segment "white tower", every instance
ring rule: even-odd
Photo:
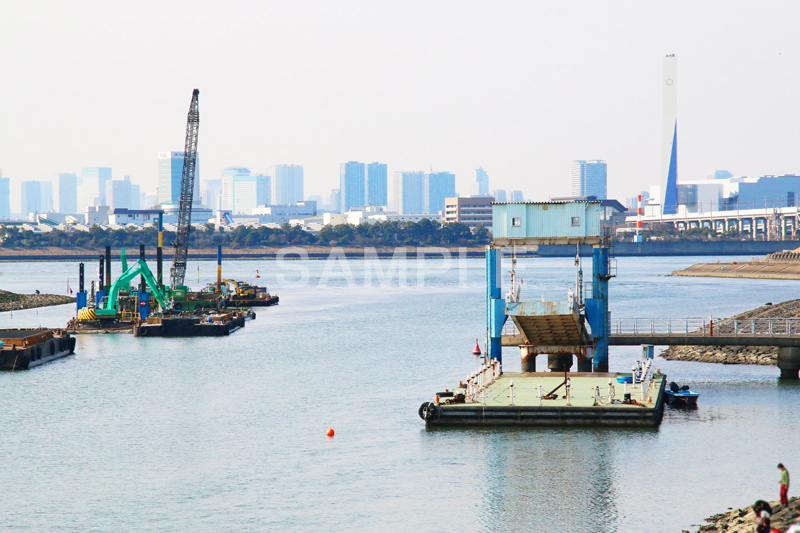
[[[677,59],[673,53],[663,58],[663,71],[662,82],[663,100],[662,145],[661,190],[661,195],[660,199],[662,214],[675,214],[677,210]]]

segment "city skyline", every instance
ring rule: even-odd
[[[800,111],[794,95],[800,87],[800,59],[791,22],[800,12],[796,4],[758,6],[746,3],[654,6],[634,3],[570,6],[515,2],[493,5],[467,1],[459,5],[376,6],[360,1],[340,10],[315,1],[304,7],[278,3],[218,8],[190,5],[203,32],[168,22],[179,18],[189,4],[177,2],[164,6],[146,0],[117,17],[113,6],[100,11],[83,4],[46,3],[50,17],[42,22],[35,4],[13,3],[0,22],[0,39],[7,43],[0,99],[10,103],[0,121],[0,167],[16,184],[79,169],[88,162],[112,167],[150,191],[158,180],[151,154],[167,148],[182,150],[186,102],[194,86],[203,91],[199,148],[203,155],[203,173],[210,178],[237,160],[262,170],[275,161],[297,161],[304,164],[307,194],[327,195],[342,160],[383,161],[392,169],[446,168],[457,176],[456,190],[467,195],[477,167],[489,169],[493,188],[524,191],[532,200],[565,194],[565,176],[573,159],[591,153],[614,164],[614,178],[608,188],[610,197],[625,197],[660,181],[661,58],[674,52],[681,60],[681,148],[678,180],[701,177],[720,167],[742,175],[786,174],[800,171],[800,158],[793,149],[800,141],[793,119]],[[167,68],[164,58],[179,54],[184,42],[193,42],[198,54],[184,64]],[[709,37],[709,27],[738,28],[737,39],[720,40]],[[396,39],[397,28],[437,37],[421,41]],[[285,22],[269,33],[256,30],[265,15]],[[269,72],[288,72],[287,83],[268,83]],[[108,76],[124,77],[128,82],[108,91]],[[152,28],[152,39],[137,39],[141,23]],[[412,83],[422,76],[441,80],[435,84]],[[52,91],[51,79],[64,80],[60,91]],[[251,79],[248,83],[235,82],[245,70]],[[277,46],[300,39],[302,47]]]

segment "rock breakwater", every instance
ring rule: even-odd
[[[43,307],[66,304],[75,302],[75,297],[67,296],[48,294],[19,294],[6,291],[0,290],[0,312]]]
[[[778,347],[704,346],[671,346],[660,355],[668,360],[677,360],[729,364],[775,365],[777,361]],[[748,320],[771,318],[800,318],[800,300],[791,300],[774,305],[768,304],[760,307],[723,320],[714,325],[721,330],[732,329],[734,322],[744,323]]]

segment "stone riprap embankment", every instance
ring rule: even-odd
[[[752,506],[742,508],[715,515],[705,520],[710,523],[699,528],[697,533],[752,533],[755,529],[755,515]],[[780,505],[778,501],[770,502],[773,513],[771,517],[771,528],[775,528],[780,531],[784,531],[794,524],[800,522],[799,510],[800,512],[800,498],[795,497],[790,499],[786,506]]]
[[[0,312],[59,305],[76,302],[74,297],[49,294],[18,294],[6,291],[0,290]]]
[[[775,365],[777,361],[778,347],[753,347],[731,346],[725,347],[703,346],[671,346],[660,355],[668,360],[676,360],[731,364],[744,364]],[[733,330],[734,319],[739,323],[739,327],[746,327],[746,321],[753,319],[778,318],[800,318],[800,300],[793,300],[774,305],[766,305],[721,321],[713,325],[717,331]]]

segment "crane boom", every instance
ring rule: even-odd
[[[199,122],[199,112],[198,105],[199,89],[194,89],[188,115],[185,142],[183,170],[182,174],[177,231],[174,256],[170,274],[171,278],[171,285],[173,289],[184,284],[190,231],[191,227],[191,216],[194,188],[196,165]]]

